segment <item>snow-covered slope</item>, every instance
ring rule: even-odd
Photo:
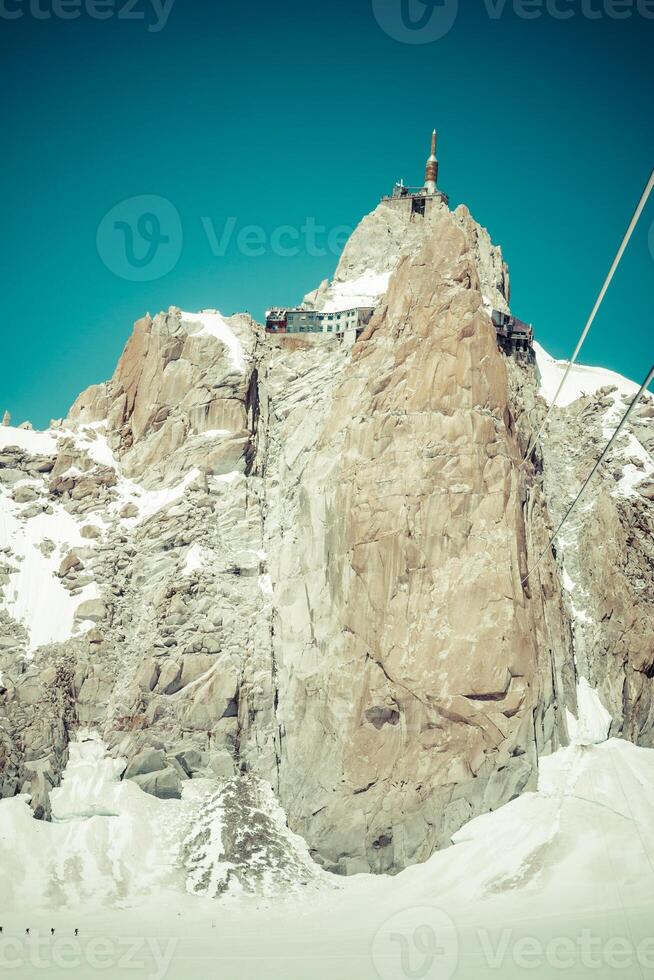
[[[81,603],[97,597],[97,588],[92,584],[82,587],[74,597],[63,586],[57,574],[63,560],[73,547],[86,545],[81,535],[81,523],[61,506],[46,499],[45,475],[52,467],[62,433],[55,430],[40,432],[3,426],[0,430],[0,452],[4,466],[5,488],[0,487],[0,553],[6,556],[7,581],[4,587],[2,606],[9,616],[25,627],[28,637],[27,650],[30,654],[44,644],[62,642],[73,636],[80,627],[74,620],[75,611]],[[36,461],[30,469],[21,470],[14,468],[23,453]]]
[[[55,454],[57,449],[57,430],[51,430],[42,432],[31,429],[20,428],[2,425],[0,429],[0,452],[4,450],[9,446],[15,446],[26,451],[31,455],[39,455],[50,456]]]
[[[202,778],[187,782],[182,800],[161,800],[143,791],[134,781],[122,779],[127,760],[109,757],[106,745],[94,730],[80,730],[70,746],[70,756],[60,787],[51,790],[52,822],[34,821],[26,796],[0,802],[0,904],[4,908],[77,910],[82,903],[88,911],[116,907],[132,908],[169,893],[230,897],[250,893],[273,895],[327,876],[310,860],[305,843],[290,833],[270,788],[252,779],[236,779],[230,782]]]
[[[602,436],[607,441],[612,436],[627,407],[640,389],[640,385],[611,370],[575,364],[572,369],[557,400],[557,407],[566,408],[582,398],[592,396],[604,389],[611,390],[607,396],[609,403],[604,409],[602,419]],[[633,431],[626,431],[622,439],[618,454],[624,461],[623,472],[614,490],[614,494],[626,497],[638,497],[637,486],[650,479],[654,474],[654,456]],[[553,402],[569,362],[555,360],[536,342],[535,346],[540,382],[540,392],[549,405]],[[653,405],[652,396],[645,396],[644,405]]]
[[[88,513],[77,513],[50,498],[48,480],[58,453],[78,455],[83,461],[82,466],[95,465],[111,471],[111,496],[93,513],[92,522],[100,537],[111,520],[120,519],[123,529],[132,528],[179,500],[201,473],[197,468],[190,469],[179,483],[169,488],[148,490],[139,483],[126,477],[106,439],[106,423],[40,432],[0,426],[0,454],[4,453],[5,465],[3,476],[11,475],[11,482],[0,488],[0,553],[6,554],[8,575],[0,608],[24,627],[29,637],[27,649],[30,654],[46,644],[61,643],[92,628],[94,623],[74,618],[81,605],[99,597],[98,585],[93,582],[71,590],[64,587],[61,566],[69,554],[81,549],[87,551],[97,549],[96,538],[83,537],[82,530],[90,522]],[[57,473],[60,480],[83,478],[84,472],[77,464]],[[29,461],[35,459],[40,465],[21,472],[10,467],[20,464],[21,450]]]
[[[183,801],[153,799],[131,783],[118,782],[122,762],[106,758],[101,740],[85,731],[73,745],[62,788],[53,792],[53,824],[35,823],[23,799],[0,802],[0,903],[3,909],[4,939],[21,962],[13,976],[32,978],[32,948],[23,934],[26,927],[41,938],[41,957],[52,967],[48,976],[94,977],[99,970],[88,945],[103,937],[117,956],[120,937],[140,937],[142,956],[155,976],[154,964],[165,961],[168,980],[186,980],[191,963],[197,980],[230,968],[240,980],[332,980],[334,975],[364,980],[418,976],[466,980],[519,976],[529,960],[540,978],[559,976],[563,960],[574,978],[612,977],[620,954],[631,959],[633,971],[619,974],[636,978],[652,952],[650,927],[654,901],[654,753],[617,740],[586,746],[587,739],[542,761],[540,789],[476,820],[455,835],[455,846],[394,878],[366,876],[336,880],[314,869],[311,889],[306,888],[306,872],[296,875],[303,897],[288,893],[271,904],[263,895],[209,901],[195,886],[188,895],[184,842],[200,833],[208,785],[191,783]],[[78,955],[77,967],[58,963],[63,935]],[[275,817],[278,839],[297,855],[299,844]],[[221,819],[211,830],[219,844],[204,839],[220,861]],[[593,691],[585,701],[593,718],[603,713]],[[126,965],[116,963],[112,978],[128,975]],[[593,722],[582,718],[579,728],[590,732]]]
[[[78,740],[70,745],[70,760],[61,786],[51,792],[52,823],[34,820],[26,799],[22,797],[4,801],[0,808],[0,888],[3,906],[28,911],[44,904],[49,908],[92,909],[135,904],[174,884],[183,887],[183,874],[176,861],[184,818],[188,819],[189,805],[176,800],[166,807],[129,781],[119,781],[125,766],[124,760],[107,758],[102,742],[91,732],[81,732]]]
[[[25,626],[29,636],[28,650],[32,652],[43,645],[65,641],[82,627],[74,622],[75,612],[81,603],[98,597],[97,587],[90,585],[80,589],[76,596],[70,595],[61,584],[57,572],[65,556],[73,547],[84,545],[79,526],[62,507],[52,507],[52,513],[38,515],[27,521],[21,518],[20,506],[7,503],[0,511],[0,550],[11,548],[10,564],[15,563],[16,571],[11,574],[5,590],[5,610],[14,619]]]
[[[319,304],[318,308],[326,312],[339,312],[358,307],[376,307],[388,289],[391,273],[387,272],[378,273],[372,270],[367,270],[359,277],[343,281],[336,281],[332,284],[323,301]]]
[[[638,391],[640,386],[617,373],[608,369],[591,367],[577,363],[573,367],[557,401],[558,407],[566,407],[585,395],[593,395],[600,389],[606,387],[615,387],[619,395],[633,397]],[[553,359],[537,341],[534,345],[538,370],[540,377],[540,392],[550,405],[568,367],[568,361]]]

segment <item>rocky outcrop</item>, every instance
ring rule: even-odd
[[[213,311],[193,316],[172,308],[168,313],[138,320],[111,382],[92,387],[79,396],[68,416],[77,425],[106,421],[110,448],[119,455],[124,474],[138,479],[148,486],[182,477],[193,464],[207,474],[220,475],[232,471],[246,452],[248,440],[248,388],[251,377],[245,366],[251,363],[257,335],[253,322],[248,316],[240,315],[225,320]],[[234,337],[234,344],[239,350],[237,359],[220,342],[221,330]],[[230,437],[217,443],[193,438],[216,432]]]
[[[269,785],[251,776],[241,776],[225,781],[223,786],[204,800],[199,814],[191,827],[182,849],[182,859],[187,877],[187,890],[192,894],[215,899],[227,894],[261,894],[272,897],[293,891],[307,892],[307,887],[319,881],[324,882],[317,867],[311,860],[305,842],[288,833],[285,816]]]
[[[3,670],[0,692],[0,707],[3,723],[0,729],[0,753],[1,797],[6,798],[22,793],[28,794],[36,819],[49,819],[51,812],[49,794],[52,787],[56,786],[67,760],[69,733],[77,720],[75,680],[68,657],[56,653],[44,657],[36,667],[17,663],[10,672]]]
[[[339,873],[396,871],[446,845],[464,822],[533,786],[540,756],[566,742],[566,708],[574,710],[577,677],[587,676],[611,708],[616,732],[651,745],[651,473],[629,496],[617,492],[619,459],[605,475],[592,511],[581,513],[574,532],[527,578],[606,424],[603,396],[556,415],[541,449],[525,467],[521,460],[544,410],[534,363],[509,360],[499,352],[488,310],[509,308],[508,274],[500,252],[464,208],[435,207],[423,218],[382,203],[352,237],[333,281],[306,298],[321,307],[346,294],[353,281],[386,289],[371,323],[352,351],[333,338],[270,338],[248,317],[175,310],[139,321],[111,380],[84,391],[65,420],[45,435],[4,428],[0,450],[0,506],[6,519],[0,544],[0,580],[6,609],[0,614],[1,786],[5,795],[27,792],[37,816],[49,817],[49,787],[58,781],[72,730],[88,725],[100,731],[114,757],[127,760],[123,776],[154,796],[177,798],[196,780],[218,781],[206,821],[189,842],[189,882],[201,894],[221,894],[225,860],[246,889],[263,873],[254,853],[262,841],[279,869],[286,859],[278,832],[281,818],[262,787],[269,786],[318,863]],[[630,434],[651,448],[651,416],[643,414]],[[246,840],[236,829],[251,817],[260,829]],[[216,826],[226,813],[234,829],[223,839]]]
[[[649,491],[654,470],[654,441],[651,421],[654,411],[654,402],[650,397],[640,406],[594,483],[557,543],[573,628],[577,671],[596,688],[613,719],[611,733],[647,747],[654,746],[654,518]],[[610,385],[582,397],[562,409],[556,409],[543,441],[544,460],[544,487],[554,518],[560,518],[589,473],[633,395],[622,394]]]
[[[499,806],[533,783],[539,752],[550,751],[565,737],[551,679],[564,683],[551,649],[538,643],[545,631],[542,598],[533,602],[521,584],[529,566],[519,445],[513,426],[505,364],[484,306],[484,290],[506,288],[501,259],[487,244],[485,262],[478,243],[483,237],[464,209],[453,215],[444,208],[430,218],[421,249],[401,261],[384,302],[341,375],[332,380],[328,400],[298,399],[287,384],[270,392],[263,408],[269,437],[281,448],[276,467],[270,466],[270,444],[261,448],[267,465],[265,545],[276,585],[273,646],[278,683],[277,716],[280,732],[280,796],[293,826],[309,840],[316,857],[338,872],[388,871],[425,858],[472,815]],[[552,570],[550,610],[563,650],[571,645]]]

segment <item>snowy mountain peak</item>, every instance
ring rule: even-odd
[[[382,876],[427,862],[406,879],[411,896],[429,898],[435,873],[456,908],[466,876],[490,902],[549,888],[538,857],[553,864],[585,806],[596,815],[611,791],[587,786],[604,763],[638,766],[652,741],[654,410],[643,402],[584,501],[526,587],[523,583],[604,445],[635,386],[606,373],[576,368],[560,407],[552,414],[532,466],[521,463],[564,366],[537,349],[537,360],[503,355],[489,311],[509,309],[509,281],[501,253],[463,207],[452,213],[438,202],[420,219],[382,204],[363,221],[345,251],[336,276],[306,300],[324,310],[370,302],[376,313],[357,344],[270,337],[247,315],[171,310],[138,321],[111,379],[82,392],[64,421],[45,433],[0,427],[0,696],[2,700],[0,842],[10,878],[0,884],[6,902],[84,902],[137,906],[157,889],[196,909],[237,892],[258,902],[299,893],[328,903],[335,892],[371,894],[371,928],[379,908],[397,912]],[[478,871],[486,827],[498,860]],[[616,846],[622,846],[621,815],[610,823]],[[112,840],[112,867],[101,858]]]

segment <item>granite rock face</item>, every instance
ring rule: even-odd
[[[613,719],[611,734],[650,748],[654,745],[654,518],[650,493],[654,474],[654,406],[649,398],[635,413],[603,468],[599,472],[582,506],[573,515],[558,542],[562,578],[573,629],[575,662],[579,673],[596,688]],[[553,517],[560,519],[634,396],[609,385],[581,397],[568,406],[556,410],[543,442],[544,464],[543,482]]]
[[[519,445],[513,426],[506,371],[483,300],[492,289],[494,306],[506,302],[504,265],[463,208],[453,216],[444,206],[425,220],[423,245],[401,259],[385,300],[342,373],[333,377],[328,398],[298,399],[292,387],[270,392],[263,410],[264,428],[282,449],[274,469],[266,445],[267,550],[276,587],[273,647],[279,688],[277,713],[281,734],[280,795],[291,820],[329,867],[340,872],[387,871],[425,858],[471,816],[500,805],[534,783],[538,753],[551,750],[565,737],[551,679],[558,674],[553,652],[545,643],[543,599],[532,601],[521,585],[528,563]],[[556,586],[546,607],[559,644],[569,648],[569,636]]]
[[[583,512],[570,537],[526,580],[605,426],[604,394],[556,414],[533,461],[520,465],[543,408],[535,363],[508,359],[498,350],[489,310],[509,308],[508,273],[499,250],[466,210],[435,205],[424,218],[384,202],[355,231],[332,282],[306,298],[321,308],[374,290],[375,317],[352,350],[333,337],[270,338],[250,317],[170,312],[139,320],[112,379],[81,394],[67,418],[45,434],[3,428],[0,449],[0,586],[4,592],[0,620],[0,781],[3,795],[27,792],[37,817],[49,818],[49,787],[57,784],[73,729],[93,727],[128,765],[123,775],[159,797],[179,797],[190,780],[212,780],[216,811],[248,814],[268,785],[316,862],[337,873],[393,872],[427,857],[474,815],[500,806],[534,784],[539,758],[567,741],[566,710],[576,711],[576,681],[581,674],[599,689],[619,733],[647,745],[652,741],[652,478],[646,467],[634,493],[620,493],[626,447],[598,483],[592,512]],[[188,846],[194,890],[209,894],[216,882],[212,826],[204,825]],[[271,821],[259,830],[278,866],[278,814],[268,800]],[[630,436],[652,450],[652,422],[646,405]],[[581,432],[590,443],[575,456]]]

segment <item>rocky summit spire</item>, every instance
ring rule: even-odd
[[[427,162],[426,168],[425,183],[424,187],[427,192],[432,194],[436,192],[437,186],[439,165],[436,154],[437,133],[434,129],[432,136],[431,154]]]

